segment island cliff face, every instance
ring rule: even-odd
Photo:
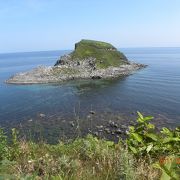
[[[144,65],[130,62],[123,53],[119,52],[115,47],[108,43],[103,42],[99,41],[87,40],[82,40],[75,44],[75,49],[72,53],[63,56],[56,62],[54,66],[50,67],[46,67],[42,66],[32,70],[32,71],[16,74],[6,81],[6,83],[19,84],[24,84],[47,83],[55,83],[64,81],[68,80],[79,79],[100,79],[113,78],[125,75],[128,75],[137,70],[141,68],[146,67]]]
[[[123,64],[128,64],[128,61],[124,54],[118,51],[115,47],[108,43],[98,41],[88,40],[81,40],[80,42],[75,44],[75,49],[70,55],[70,60],[74,61],[81,61],[91,58],[95,59],[95,64],[97,68],[106,68],[111,66],[116,67],[117,67]],[[58,62],[55,64],[58,65]]]

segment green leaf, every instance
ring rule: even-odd
[[[137,151],[133,146],[129,146],[130,150],[135,154],[137,154]]]
[[[154,124],[149,124],[151,123],[147,124],[147,128],[150,129],[155,129],[155,128]]]
[[[142,142],[143,140],[142,136],[136,133],[131,133],[131,134],[135,140],[139,141],[137,142]]]
[[[143,126],[145,125],[138,125],[138,128],[137,126],[135,131],[137,132],[135,133],[142,133],[145,127]]]
[[[147,137],[155,141],[159,140],[158,139],[157,135],[152,133],[149,133],[145,134]]]
[[[152,120],[154,117],[152,116],[146,116],[148,117],[144,117],[143,120],[146,121]]]
[[[137,122],[142,123],[144,123],[143,119],[139,118],[138,117]]]
[[[143,119],[139,118],[137,120],[138,123],[144,123]]]
[[[148,154],[150,152],[153,147],[153,144],[149,144],[151,145],[148,145],[146,150]]]
[[[135,131],[135,127],[133,126],[129,126],[129,130],[130,132],[134,132]]]
[[[167,135],[172,135],[172,133],[169,129],[164,127],[164,129],[163,127],[161,133]]]
[[[138,111],[137,112],[137,113],[140,119],[143,119],[144,118],[142,114]]]
[[[167,143],[175,141],[176,142],[180,141],[180,138],[178,137],[166,137],[168,138],[164,138],[163,143]]]

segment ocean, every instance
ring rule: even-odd
[[[11,76],[16,73],[29,70],[40,65],[54,65],[56,61],[60,56],[70,52],[71,51],[56,51],[36,52],[14,53],[0,54],[0,126],[8,131],[13,127],[18,128],[25,133],[31,134],[30,130],[36,132],[32,135],[36,138],[45,133],[51,140],[55,137],[60,138],[63,136],[73,136],[74,132],[72,122],[78,118],[81,123],[81,130],[82,134],[86,134],[87,130],[95,124],[104,123],[116,116],[116,121],[118,121],[117,117],[120,116],[127,120],[136,118],[136,111],[139,111],[146,115],[153,115],[155,118],[155,122],[172,127],[180,125],[180,48],[122,48],[121,51],[127,56],[129,60],[148,65],[147,68],[140,70],[129,76],[111,80],[93,80],[71,81],[58,84],[30,85],[10,85],[3,82]],[[90,111],[94,111],[96,115],[96,121],[89,117]],[[39,114],[44,114],[44,118]]]

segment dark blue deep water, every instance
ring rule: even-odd
[[[38,52],[22,53],[0,54],[0,125],[7,128],[18,127],[29,127],[29,123],[34,121],[39,118],[39,114],[42,113],[46,115],[46,117],[41,124],[45,124],[44,132],[54,128],[56,132],[63,131],[63,127],[68,125],[62,125],[61,122],[78,115],[84,117],[88,115],[90,110],[95,110],[97,114],[120,114],[127,115],[130,119],[132,114],[138,110],[146,114],[150,114],[156,117],[157,121],[160,120],[173,126],[180,125],[180,48],[135,48],[133,49],[121,49],[129,59],[140,63],[147,64],[147,68],[141,70],[130,76],[114,80],[80,81],[74,81],[61,84],[35,85],[8,85],[3,82],[12,75],[18,72],[29,70],[39,65],[53,65],[60,55],[70,52],[68,51],[60,51]]]

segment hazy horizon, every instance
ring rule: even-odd
[[[72,51],[75,49],[51,49],[49,50],[39,50],[23,51],[14,51],[10,52],[12,51],[8,52],[0,52],[0,56],[2,54],[9,54],[24,53],[31,53],[46,52],[61,51]],[[119,47],[121,48],[115,47],[119,50],[128,49],[167,49],[165,48],[170,49],[180,48],[180,46],[178,47]]]
[[[74,44],[82,39],[91,39],[109,42],[118,48],[134,48],[169,47],[180,47],[180,25],[179,21],[180,13],[179,9],[180,5],[180,1],[178,0],[171,1],[167,0],[154,0],[148,1],[140,0],[136,1],[128,0],[114,0],[110,1],[102,0],[97,1],[95,0],[88,1],[78,0],[77,1],[71,0],[52,0],[51,2],[46,0],[29,0],[25,1],[21,0],[17,1],[13,0],[8,0],[5,2],[0,2],[0,19],[1,23],[0,36],[1,41],[0,46],[0,53],[29,52],[59,50],[71,50],[74,48]]]

